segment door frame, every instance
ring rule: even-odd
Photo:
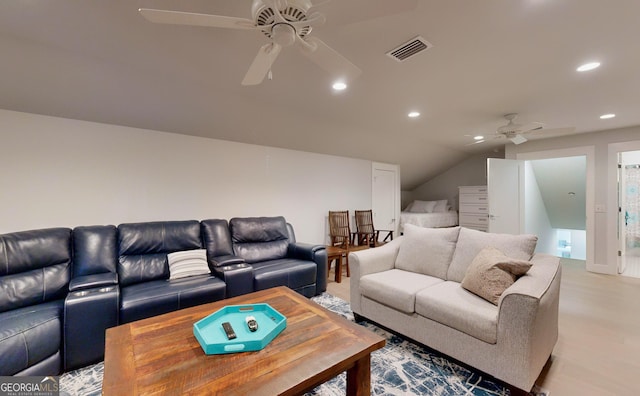
[[[537,160],[559,158],[581,156],[586,156],[586,208],[585,212],[586,222],[586,270],[593,272],[606,273],[612,274],[618,271],[615,265],[612,273],[610,266],[606,264],[604,265],[595,264],[594,260],[595,244],[595,219],[596,215],[595,210],[595,146],[581,146],[571,148],[548,150],[536,152],[516,153],[516,159],[521,160]]]
[[[618,152],[640,151],[640,140],[631,141],[608,144],[607,169],[607,222],[606,226],[607,232],[607,261],[613,264],[614,274],[618,274],[618,252],[619,248],[618,227],[618,221],[619,217],[618,208],[618,183],[617,179],[618,175]]]

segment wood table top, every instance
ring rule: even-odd
[[[278,395],[296,395],[311,389],[343,372],[368,361],[371,352],[384,346],[385,339],[354,323],[326,309],[285,287],[279,287],[181,310],[111,328],[106,331],[105,363],[103,395],[171,394]],[[225,306],[267,303],[287,318],[287,327],[270,343],[260,351],[218,355],[205,355],[193,332],[193,323]]]

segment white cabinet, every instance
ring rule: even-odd
[[[489,221],[488,214],[488,193],[487,186],[459,186],[459,225],[463,227],[484,231],[488,231],[488,225]]]

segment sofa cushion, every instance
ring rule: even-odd
[[[460,287],[458,282],[445,281],[422,290],[416,294],[416,313],[425,317],[462,332],[488,343],[495,344],[497,340],[497,331],[498,307]]]
[[[360,293],[365,297],[408,314],[415,313],[416,293],[424,289],[445,281],[439,278],[398,269],[393,269],[363,276],[360,280]]]
[[[226,286],[223,281],[210,275],[202,275],[173,280],[162,280],[150,281],[129,286],[121,289],[120,302],[120,322],[125,323],[173,311],[184,308],[224,299],[226,295]]]
[[[311,261],[289,258],[270,260],[252,264],[254,271],[254,290],[262,290],[278,286],[286,286],[294,290],[299,289],[302,287],[315,284],[317,275],[317,264]]]
[[[496,305],[497,305],[501,295],[506,289],[514,283],[517,278],[527,272],[532,265],[529,261],[512,259],[508,257],[498,249],[490,247],[482,250],[472,261],[461,284],[462,287]]]
[[[525,234],[519,235],[488,233],[466,228],[461,228],[451,264],[448,269],[447,280],[462,282],[468,267],[481,250],[487,247],[495,247],[511,258],[522,260],[530,260],[534,252],[538,238],[534,235]]]
[[[18,309],[0,314],[0,375],[13,375],[37,364],[58,353],[60,349],[62,335],[62,314],[63,300],[57,300],[51,302]],[[59,371],[60,364],[58,359],[57,367]],[[51,376],[59,372],[50,372]]]
[[[73,276],[76,277],[104,273],[116,273],[118,258],[117,235],[117,228],[112,225],[106,225],[104,226],[85,226],[75,227],[72,232],[73,238]]]
[[[424,228],[409,224],[404,225],[404,237],[399,249],[395,264],[396,268],[403,270],[446,279],[448,270],[456,245],[460,228],[459,227],[449,228]]]
[[[280,259],[286,257],[289,243],[289,234],[284,216],[273,217],[233,218],[229,221],[229,226],[231,234],[234,252],[238,256],[242,258],[248,263],[253,263],[270,260]]]
[[[210,271],[207,261],[207,254],[205,249],[196,249],[198,250],[193,250],[174,252],[167,255],[167,259],[170,273],[170,279],[176,279],[193,276],[210,274]]]
[[[118,229],[118,235],[119,257],[117,269],[121,286],[125,286],[137,283],[160,279],[167,279],[169,275],[166,254],[177,251],[201,249],[202,245],[200,234],[200,223],[194,220],[189,221],[173,221],[119,224]]]
[[[71,275],[71,230],[67,228],[52,228],[12,233],[0,235],[0,312],[63,298],[66,294]]]

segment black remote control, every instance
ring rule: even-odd
[[[237,338],[236,337],[236,335],[230,323],[229,322],[225,322],[221,324],[229,340]]]

